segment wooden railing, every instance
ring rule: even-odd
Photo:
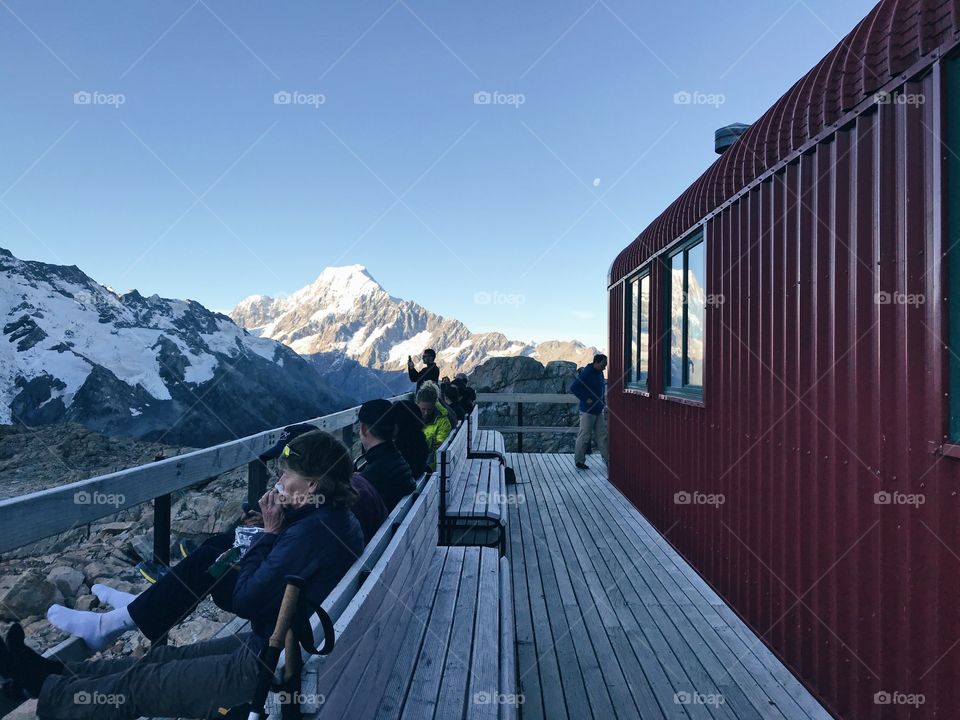
[[[169,563],[171,494],[246,465],[248,481],[247,498],[255,504],[266,489],[267,469],[258,457],[277,442],[283,429],[279,427],[222,444],[104,475],[0,501],[0,554],[41,540],[64,533],[145,502],[154,501],[154,551],[158,562]],[[329,432],[339,432],[346,445],[352,447],[359,406],[305,421]],[[403,394],[390,400],[407,399],[411,394]]]
[[[579,402],[578,398],[571,394],[529,393],[477,393],[477,403],[515,403],[517,412],[517,426],[491,426],[481,425],[481,429],[486,429],[498,431],[502,433],[517,433],[517,452],[523,452],[523,439],[524,433],[578,433],[578,427],[572,426],[525,426],[523,422],[523,410],[524,404],[575,404]]]

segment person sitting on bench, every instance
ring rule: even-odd
[[[142,658],[99,659],[67,664],[40,656],[25,645],[22,626],[13,624],[0,646],[0,676],[24,696],[38,698],[37,715],[50,720],[125,720],[142,716],[205,717],[220,707],[238,706],[250,700],[260,669],[258,654],[275,627],[288,576],[299,574],[321,557],[318,569],[306,581],[303,591],[307,606],[318,607],[363,550],[363,538],[357,519],[349,509],[357,496],[351,485],[352,463],[349,451],[333,435],[317,430],[295,438],[285,447],[280,461],[282,489],[272,488],[259,500],[265,528],[237,563],[218,563],[204,571],[181,572],[189,557],[168,576],[176,580],[152,586],[125,607],[101,614],[95,630],[85,634],[94,639],[138,626],[151,639],[159,638],[214,588],[229,598],[232,611],[250,621],[252,632],[179,647],[155,646]]]
[[[392,511],[402,498],[412,493],[416,487],[415,479],[406,461],[396,447],[393,440],[396,429],[393,405],[389,400],[378,399],[364,402],[359,409],[359,435],[364,452],[355,463],[355,468],[379,493],[388,510]]]
[[[452,431],[453,423],[447,410],[441,403],[439,387],[434,382],[425,382],[416,395],[416,401],[424,420],[424,434],[429,448],[428,466],[431,471],[435,470],[436,460],[435,451],[446,439]]]
[[[412,400],[403,400],[394,403],[393,412],[396,428],[394,441],[397,448],[406,461],[414,478],[422,477],[427,468],[429,449],[424,432],[424,420],[418,405]]]
[[[360,525],[364,539],[364,546],[368,543],[386,519],[389,513],[380,495],[367,479],[355,472],[351,479],[351,484],[358,497],[352,506],[352,510]],[[261,461],[266,462],[279,458],[283,449],[290,440],[306,432],[317,430],[316,426],[304,423],[286,427],[280,441],[259,457]]]

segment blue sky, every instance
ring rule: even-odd
[[[732,121],[752,122],[849,31],[875,3],[862,0],[749,0],[741,3],[532,0],[465,3],[413,0],[258,3],[231,0],[96,2],[0,0],[0,93],[0,244],[23,258],[76,265],[114,289],[193,299],[223,311],[247,295],[292,293],[329,265],[363,264],[389,292],[465,322],[474,331],[498,330],[522,340],[577,339],[606,347],[606,274],[613,257],[713,161],[713,130]],[[715,96],[712,103],[677,104],[678,91]]]

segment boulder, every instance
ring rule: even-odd
[[[56,566],[47,575],[46,580],[58,588],[64,597],[73,597],[77,595],[79,590],[85,579],[84,574],[80,571],[68,566]]]
[[[74,603],[74,609],[85,611],[89,611],[99,607],[100,603],[98,598],[91,594],[85,594],[77,597]]]
[[[19,621],[31,616],[43,616],[51,604],[56,602],[58,591],[54,584],[46,580],[42,574],[33,570],[29,570],[20,574],[6,591],[0,594],[0,617],[6,620]]]

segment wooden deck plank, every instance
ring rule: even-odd
[[[544,603],[536,609],[544,614],[534,622],[546,630],[538,628],[536,639],[538,657],[552,649],[556,654],[561,682],[547,681],[542,682],[545,702],[557,695],[565,702],[568,715],[576,720],[593,717],[584,678],[588,668],[581,668],[576,651],[576,644],[570,632],[570,625],[564,605],[564,596],[569,597],[568,581],[564,573],[564,563],[556,561],[543,539],[546,535],[540,510],[531,496],[522,506],[528,512],[525,519],[530,529],[539,564]],[[526,469],[530,482],[524,489],[526,493],[534,494],[538,481],[535,461],[531,459],[527,463]],[[562,693],[556,692],[559,687],[564,688]],[[553,714],[548,711],[547,717],[553,718]],[[558,578],[558,566],[561,571]]]
[[[568,513],[568,520],[564,525],[577,558],[583,568],[591,567],[600,587],[599,591],[595,589],[592,595],[602,618],[604,631],[612,654],[619,666],[619,670],[625,677],[627,686],[641,716],[646,717],[664,712],[662,700],[667,697],[671,686],[659,663],[652,662],[654,656],[645,639],[641,644],[647,651],[646,659],[648,668],[646,672],[631,643],[631,638],[643,637],[639,626],[618,586],[622,576],[615,578],[597,542],[604,534],[597,529],[584,527],[582,523],[571,521]],[[675,713],[676,707],[667,706],[667,710]],[[681,710],[676,716],[686,717]]]
[[[565,568],[570,596],[564,600],[569,631],[575,640],[594,717],[610,716],[615,712],[631,715],[639,713],[628,688],[628,684],[607,637],[600,611],[608,605],[603,597],[603,589],[593,564],[589,559],[583,565],[577,561],[583,546],[579,543],[571,543],[566,523],[560,519],[552,491],[556,483],[550,482],[552,470],[544,463],[544,456],[536,456],[536,472],[541,482],[534,489],[537,495],[537,504],[548,511],[543,513],[545,534],[544,540],[554,559]]]
[[[569,717],[602,717],[597,708],[607,709],[595,684],[599,668],[599,683],[614,703],[614,717],[641,717],[768,718],[830,718],[812,695],[617,490],[597,470],[577,471],[570,455],[509,454],[508,461],[516,470],[518,485],[510,491],[510,547],[517,625],[519,691],[527,696],[521,712],[524,720],[560,717],[545,706],[548,699],[560,694]],[[676,692],[718,693],[723,704],[710,705],[675,702]],[[571,668],[587,677],[588,691],[575,681],[570,686]],[[572,653],[566,641],[571,635],[578,638]],[[563,683],[551,672],[550,663],[557,665]],[[578,621],[586,637],[571,626]],[[515,502],[519,492],[526,502]]]
[[[660,554],[655,550],[648,558],[647,569],[652,582],[659,583],[660,589],[673,603],[674,611],[669,613],[678,628],[707,671],[716,689],[724,696],[726,706],[734,710],[737,717],[784,717],[776,706],[770,706],[768,697],[754,677],[739,666],[739,659],[722,640],[717,632],[717,628],[707,621],[707,614],[715,614],[711,606],[701,596],[685,594],[683,586],[671,572],[665,573],[660,569],[673,563],[662,554],[662,547]],[[595,507],[601,522],[605,520],[609,522],[612,534],[620,535],[626,551],[630,552],[631,537],[617,524],[621,521],[613,513],[604,515],[604,508],[609,505],[609,498],[602,498]],[[739,675],[734,677],[735,670]]]
[[[522,568],[518,563],[514,564],[514,573],[525,573],[525,583],[517,583],[515,587],[526,587],[527,593],[523,598],[514,593],[514,605],[527,604],[530,610],[530,627],[523,627],[523,632],[531,638],[533,647],[519,656],[518,676],[520,691],[525,697],[522,713],[524,718],[568,718],[566,694],[556,689],[561,687],[560,658],[553,639],[547,606],[547,594],[529,509],[526,502],[511,504],[511,511],[516,513],[515,522],[511,522],[511,532],[519,533],[524,551],[524,562]],[[518,484],[513,488],[526,490],[532,482],[526,469],[526,461],[522,455],[517,455],[515,460],[518,476]],[[540,689],[539,694],[527,698],[528,689]],[[524,615],[517,617],[519,633],[521,619]],[[538,708],[542,714],[535,714]]]
[[[530,597],[526,571],[528,567],[524,543],[523,528],[520,523],[517,499],[517,485],[510,489],[508,509],[511,529],[508,538],[508,544],[513,602],[513,612],[516,623],[515,635],[517,678],[521,676],[524,668],[536,668],[537,662]],[[522,681],[518,682],[517,692],[524,695],[524,707],[536,717],[541,716],[543,711],[539,672],[528,673]]]
[[[744,686],[752,692],[755,686],[759,686],[766,697],[754,695],[754,703],[763,716],[778,711],[787,718],[830,717],[790,672],[707,584],[659,535],[640,515],[611,513],[608,518],[629,527],[628,536],[639,538],[654,549],[654,553],[663,565],[672,565],[677,569],[674,578],[681,578],[676,590],[685,593],[694,604],[711,630],[704,636],[711,641],[715,639],[722,641],[726,647],[717,646],[719,655],[729,650],[742,666]],[[604,494],[603,507],[630,503],[614,488],[608,485],[596,487]],[[761,684],[756,678],[765,675],[771,676],[775,681]],[[728,672],[732,666],[724,665]],[[777,709],[772,711],[770,703]]]
[[[649,568],[644,567],[643,558],[648,552],[636,552],[619,544],[606,523],[596,523],[589,502],[589,480],[578,474],[574,491],[568,494],[568,509],[577,514],[566,519],[573,526],[586,526],[589,532],[583,536],[583,541],[589,544],[597,543],[602,557],[608,558],[614,565],[608,569],[607,586],[628,591],[625,600],[627,608],[638,615],[638,625],[643,628],[656,627],[660,637],[653,639],[657,659],[669,669],[669,683],[665,686],[661,683],[656,692],[660,711],[669,716],[675,716],[678,708],[677,693],[698,691],[702,696],[716,695],[721,691],[712,681],[702,657],[704,650],[696,633],[685,624],[675,622],[672,601],[649,576]],[[692,717],[734,717],[724,704],[709,708],[701,704],[692,704],[686,709]],[[639,588],[645,599],[640,605],[628,594],[631,588]],[[556,475],[563,478],[565,468],[554,466]]]

